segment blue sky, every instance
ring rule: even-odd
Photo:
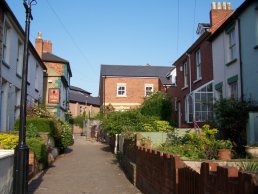
[[[142,65],[149,64],[155,66],[169,66],[198,38],[195,33],[198,23],[203,22],[209,23],[209,14],[212,0],[79,0],[75,1],[61,0],[37,0],[38,4],[32,7],[32,12],[34,20],[31,23],[30,39],[33,44],[37,36],[37,32],[41,32],[43,40],[51,40],[53,44],[53,53],[69,61],[72,69],[73,76],[71,79],[71,84],[91,92],[93,96],[98,96],[100,68],[100,64],[125,65]],[[6,0],[21,24],[24,28],[25,22],[25,11],[21,0]],[[233,9],[237,8],[244,0],[230,0]]]

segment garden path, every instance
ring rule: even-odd
[[[29,193],[42,194],[118,194],[141,194],[128,180],[120,168],[114,155],[112,154],[108,145],[99,143],[94,141],[86,141],[85,137],[81,136],[75,136],[75,144],[69,149],[67,153],[60,155],[50,168],[40,174],[31,181],[29,185]]]

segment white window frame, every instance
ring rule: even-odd
[[[153,84],[145,84],[145,96],[151,96],[152,95],[154,91],[154,87]],[[147,91],[147,88],[151,88],[151,91]],[[148,93],[149,92],[151,93]]]
[[[126,95],[126,83],[117,83],[117,97],[126,97],[127,93]],[[118,93],[123,91],[124,89],[124,92],[125,93],[121,94]],[[123,90],[120,88],[124,88]]]
[[[188,79],[189,73],[189,69],[187,61],[186,63],[185,61],[183,65],[183,69],[184,83],[184,87],[188,87],[188,83],[189,77]]]
[[[9,65],[10,59],[10,40],[11,26],[9,22],[5,19],[3,27],[3,38],[2,55],[2,60],[5,64]]]
[[[198,49],[195,54],[196,60],[196,80],[198,80],[202,79],[201,66],[201,54],[200,49]]]
[[[39,66],[37,62],[36,61],[35,68],[35,89],[38,90],[39,88],[39,77],[38,79],[39,75]]]
[[[235,26],[233,29],[228,32],[228,45],[229,43],[228,47],[229,45],[228,49],[229,53],[228,54],[229,58],[228,62],[232,61],[232,60],[236,59],[236,35]]]
[[[229,83],[230,93],[230,97],[236,99],[238,99],[238,81],[237,81],[235,82],[234,82],[230,84]]]
[[[22,75],[23,59],[23,44],[21,40],[19,38],[18,41],[17,50],[17,54],[16,69],[16,73],[20,76]]]

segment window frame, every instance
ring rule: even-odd
[[[201,52],[199,48],[195,53],[195,57],[196,67],[196,80],[198,80],[202,79],[201,64]]]
[[[145,98],[147,96],[151,96],[154,92],[154,88],[153,84],[145,84],[145,88],[144,86],[145,90],[144,89],[145,93]],[[152,93],[148,94],[147,93],[147,88],[151,88],[151,91],[150,92]]]
[[[3,26],[3,32],[2,49],[2,60],[5,64],[9,65],[10,59],[10,40],[11,26],[9,22],[6,18],[5,18]]]
[[[117,97],[126,97],[127,95],[126,87],[126,83],[117,83],[117,90],[116,94],[117,92]],[[119,89],[121,88],[119,87],[123,87],[124,89],[124,93],[123,94],[119,94],[119,92],[123,91]]]
[[[189,81],[188,77],[189,79],[189,69],[187,61],[183,63],[183,71],[184,83],[184,87],[188,87],[188,86],[189,82],[188,84]]]
[[[235,25],[231,30],[227,32],[228,38],[228,55],[229,59],[228,62],[233,61],[235,58],[236,60],[236,34]]]
[[[230,92],[230,98],[237,99],[238,99],[238,81],[234,82],[233,82],[229,84]]]
[[[23,48],[24,50],[23,46],[24,48],[23,42],[19,39],[18,38],[17,50],[17,54],[16,69],[16,74],[20,76],[22,75],[23,61]]]

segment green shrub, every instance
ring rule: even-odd
[[[40,135],[37,129],[34,125],[33,123],[30,123],[26,129],[26,137],[29,138],[33,138],[41,136]]]
[[[59,132],[58,132],[59,134],[56,140],[56,144],[58,148],[62,151],[63,150],[69,146],[73,145],[74,142],[73,137],[72,129],[71,125],[67,122],[63,122],[59,121],[61,122],[61,127]]]
[[[83,125],[85,118],[83,115],[79,115],[79,116],[73,118],[73,124],[79,126],[81,128],[83,128]]]
[[[35,117],[37,118],[26,118],[26,128],[29,128],[31,124],[34,127],[32,128],[36,128],[38,132],[50,132],[48,133],[52,136],[55,136],[56,132],[55,134],[56,129],[55,126],[55,121],[54,123],[53,119],[43,118],[39,118]],[[15,129],[18,130],[19,130],[19,126],[20,122],[19,120],[16,120],[15,125]]]
[[[143,103],[140,108],[140,111],[143,115],[152,116],[159,118],[159,120],[165,120],[171,122],[172,114],[172,106],[171,101],[165,93],[161,92],[157,92],[152,95],[147,97],[146,97]]]
[[[35,154],[36,160],[41,162],[44,165],[46,165],[47,161],[47,153],[46,146],[41,139],[42,138],[28,138],[26,142],[27,146],[28,144],[29,149],[33,151]]]
[[[19,139],[18,135],[4,133],[0,133],[0,149],[13,149],[17,146]]]

